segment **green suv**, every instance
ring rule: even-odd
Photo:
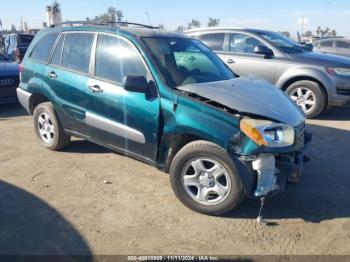
[[[51,150],[60,150],[69,144],[71,136],[83,138],[154,166],[170,174],[172,187],[176,195],[187,207],[204,214],[221,215],[237,207],[245,196],[253,198],[261,198],[283,191],[288,180],[297,181],[303,170],[305,146],[311,138],[305,131],[305,118],[303,113],[283,92],[256,76],[238,78],[214,53],[201,42],[180,34],[161,31],[147,26],[126,23],[107,25],[69,22],[55,27],[43,30],[36,36],[24,58],[21,68],[21,82],[17,92],[20,102],[33,117],[35,131],[43,146]]]

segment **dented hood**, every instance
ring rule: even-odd
[[[243,114],[245,113],[257,115],[287,124],[291,125],[295,127],[305,121],[304,115],[301,109],[299,109],[295,103],[279,89],[259,77],[250,75],[250,76],[237,78],[225,81],[197,84],[192,84],[180,87],[177,89],[196,94],[200,96],[217,102],[227,107],[238,111]]]

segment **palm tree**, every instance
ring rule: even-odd
[[[193,19],[192,20],[189,24],[188,22],[188,26],[187,29],[190,29],[188,30],[201,27],[201,24],[199,20]]]
[[[215,27],[219,26],[220,22],[220,19],[208,18],[208,22],[207,26],[210,27]]]

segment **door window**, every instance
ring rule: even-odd
[[[215,33],[213,34],[206,34],[198,36],[198,39],[205,43],[206,45],[214,51],[223,51],[224,49],[224,47],[225,33]]]
[[[336,41],[336,44],[338,48],[344,48],[349,49],[350,47],[350,43],[345,41]]]
[[[57,45],[52,58],[51,63],[53,65],[61,66],[61,60],[63,48],[63,45],[65,36],[63,34],[60,39],[58,44]]]
[[[92,47],[94,38],[94,34],[86,33],[70,33],[66,35],[66,37],[62,57],[62,67],[73,70],[79,72],[87,74],[89,71],[90,60]]]
[[[333,41],[324,41],[320,43],[320,46],[323,47],[333,47]]]
[[[248,35],[238,33],[234,33],[230,35],[229,51],[231,52],[243,54],[255,54],[254,51],[257,46],[262,45],[260,46],[265,46],[263,43],[255,38]]]
[[[46,35],[40,39],[36,45],[31,53],[30,57],[33,59],[43,62],[48,62],[51,50],[54,43],[58,35],[58,34],[54,33],[56,34],[50,34]]]
[[[129,43],[124,40],[120,38],[106,35],[100,35],[98,39],[96,54],[95,75],[96,77],[120,84],[122,84],[124,80],[125,76],[131,75],[138,76],[145,76],[147,79],[147,71],[145,66],[136,48]]]

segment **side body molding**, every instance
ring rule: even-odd
[[[94,114],[89,112],[86,112],[86,120],[85,120],[87,125],[100,129],[105,131],[125,138],[139,143],[141,144],[145,144],[146,140],[144,134],[137,130],[131,128],[123,124],[115,122],[100,116]]]

